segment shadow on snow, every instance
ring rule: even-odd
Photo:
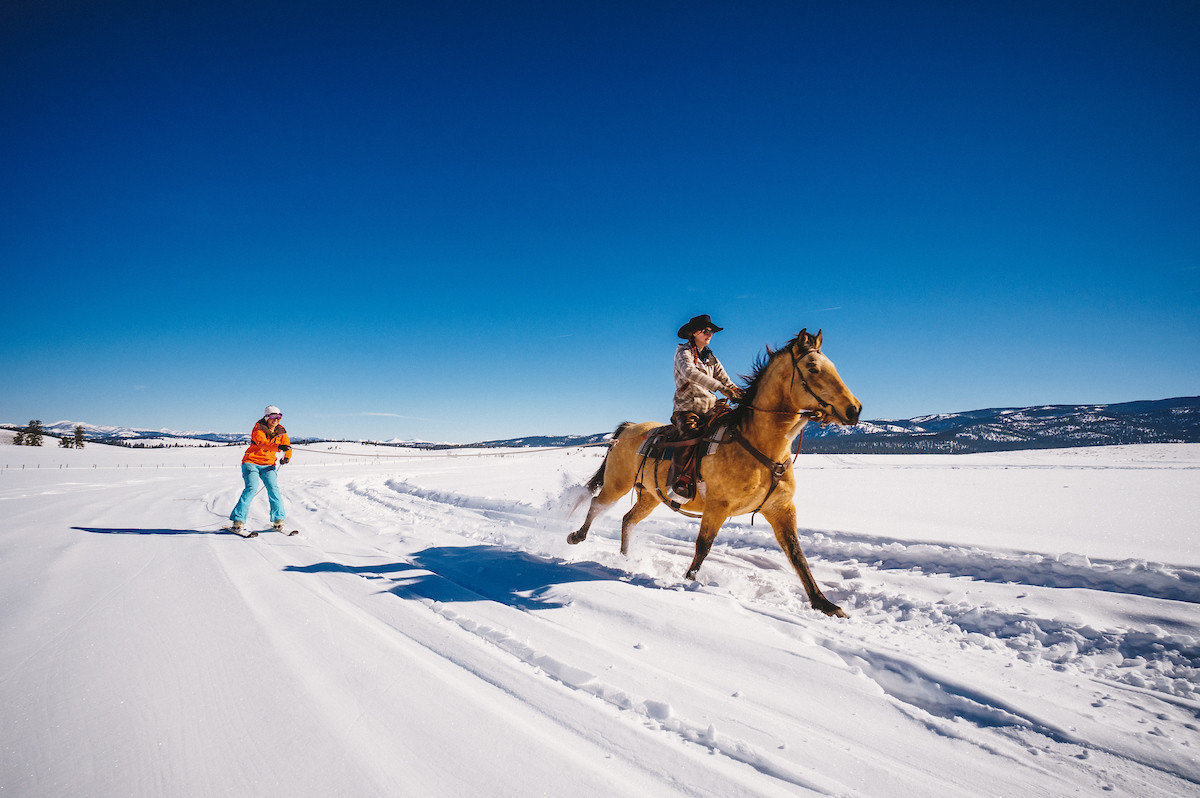
[[[489,600],[528,610],[564,607],[569,599],[553,595],[557,586],[575,582],[596,581],[621,581],[644,586],[659,586],[653,580],[643,577],[632,577],[626,572],[591,563],[568,563],[495,546],[478,545],[462,547],[430,547],[414,554],[405,562],[354,566],[325,562],[304,566],[288,566],[283,570],[304,573],[347,573],[370,579],[392,581],[388,591],[405,598],[421,598],[445,603]]]
[[[236,534],[222,529],[209,530],[189,529],[143,528],[101,528],[76,526],[70,528],[75,530],[98,534],[158,535],[230,534]]]
[[[321,562],[306,566],[285,566],[283,570],[300,573],[346,573],[392,583],[385,589],[401,597],[425,599],[446,603],[492,601],[527,610],[563,607],[570,599],[553,596],[556,586],[577,582],[598,581],[623,582],[644,587],[662,587],[661,583],[649,577],[632,575],[625,571],[590,562],[569,563],[496,546],[476,545],[463,547],[431,547],[416,553],[404,562],[354,566],[331,562]],[[121,527],[105,528],[76,526],[71,529],[97,534],[150,535],[234,535],[222,529],[214,530]]]

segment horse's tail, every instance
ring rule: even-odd
[[[608,455],[608,452],[597,471],[586,484],[588,490],[591,494],[595,495],[603,485]],[[623,432],[629,427],[633,425],[633,422],[626,421],[621,423],[614,432],[609,447],[609,451]]]

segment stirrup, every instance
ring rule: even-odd
[[[696,487],[694,483],[690,483],[684,480],[678,480],[670,488],[669,493],[682,499],[689,501],[695,497],[696,493]]]

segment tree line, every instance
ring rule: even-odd
[[[31,420],[25,428],[17,431],[13,441],[14,445],[37,446],[42,446],[44,433],[41,420]],[[81,449],[85,447],[84,429],[82,425],[77,425],[72,436],[64,435],[59,437],[60,448],[76,448]]]

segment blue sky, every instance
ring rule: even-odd
[[[745,373],[765,344],[780,345],[803,327],[825,330],[825,349],[864,404],[863,418],[896,418],[985,407],[1155,399],[1200,393],[1200,8],[1195,2],[644,2],[640,3],[68,2],[17,0],[0,5],[0,256],[8,298],[0,330],[0,421],[43,420],[226,431],[246,430],[268,402],[281,406],[292,434],[467,441],[529,434],[606,432],[622,420],[667,419],[676,328],[704,311],[725,327],[713,344],[730,373]]]

